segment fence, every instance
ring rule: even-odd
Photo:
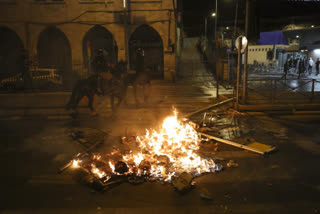
[[[87,78],[88,74],[87,70],[84,69],[82,64],[72,64],[72,70],[64,73],[58,69],[52,68],[45,68],[31,67],[30,71],[32,79],[32,87],[33,91],[41,92],[42,91],[70,91],[73,87],[77,80]],[[0,90],[3,92],[10,92],[25,91],[25,85],[23,74],[19,73],[11,77],[5,78],[0,81]]]
[[[302,79],[284,79],[248,79],[247,85],[248,93],[247,104],[266,104],[264,103],[272,104],[284,104],[307,103],[320,103],[320,81],[317,79],[310,79],[306,78]]]

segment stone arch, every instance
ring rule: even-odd
[[[118,54],[118,49],[117,44],[111,32],[109,31],[105,28],[99,25],[96,25],[90,29],[85,35],[82,42],[83,52],[83,61],[86,68],[88,68],[89,62],[93,62],[92,61],[96,55],[99,49],[102,49],[107,62],[107,63],[111,64],[115,64],[117,62]]]
[[[16,32],[7,27],[1,26],[0,27],[0,79],[15,75],[23,72],[24,62],[23,58],[23,54],[24,46],[22,41]]]
[[[130,69],[136,69],[138,65],[137,54],[137,49],[142,49],[144,53],[143,60],[143,66],[142,66],[145,71],[148,71],[152,79],[163,79],[164,75],[163,67],[164,67],[163,43],[160,35],[155,29],[148,25],[144,24],[136,28],[134,32],[131,35],[129,41],[129,45]]]
[[[72,71],[72,60],[71,49],[69,41],[63,32],[59,29],[53,26],[52,26],[43,30],[40,34],[38,39],[37,48],[37,52],[39,63],[39,68],[55,68],[61,75],[64,89],[68,90],[72,89],[74,82]]]

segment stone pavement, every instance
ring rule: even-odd
[[[128,105],[121,105],[120,109],[126,111],[120,111],[124,113],[123,117],[128,117],[139,112],[149,110],[156,108],[162,110],[171,110],[173,106],[184,112],[188,112],[196,109],[200,106],[206,105],[212,103],[215,96],[215,88],[209,81],[197,80],[186,80],[175,82],[177,83],[162,81],[152,81],[151,95],[147,104],[140,107],[136,109],[133,93],[133,89],[129,88],[127,97]],[[30,118],[65,119],[69,118],[70,113],[64,109],[65,104],[67,103],[71,93],[65,92],[57,92],[53,93],[16,93],[0,94],[1,101],[0,106],[0,119],[10,119],[15,120],[23,118]],[[97,97],[94,105],[100,117],[110,117],[112,114],[110,104],[110,100],[108,96]],[[82,99],[79,110],[80,114],[90,114],[90,110],[86,107],[87,103],[87,99]],[[142,87],[138,91],[139,100],[143,104],[142,93]],[[221,93],[233,93],[222,88],[220,90]]]

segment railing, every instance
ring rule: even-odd
[[[263,103],[279,104],[288,103],[309,103],[320,102],[320,81],[317,79],[303,78],[305,79],[282,79],[249,79],[247,83],[248,98],[247,102],[250,104]]]

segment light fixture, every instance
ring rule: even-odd
[[[296,34],[296,38],[299,38],[301,36],[297,35]]]
[[[210,15],[213,17],[217,16],[216,15],[216,13],[214,12]]]
[[[314,28],[314,25],[311,25],[311,28]]]
[[[228,30],[229,28],[227,25],[226,29]]]
[[[315,49],[313,50],[315,54],[320,54],[320,49]]]

